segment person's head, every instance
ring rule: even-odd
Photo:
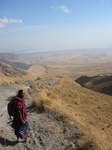
[[[23,98],[25,93],[24,90],[22,90],[22,89],[18,91],[18,97]]]

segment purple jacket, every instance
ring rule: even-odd
[[[25,122],[27,121],[27,115],[26,106],[24,98],[16,97],[15,100],[16,102],[15,106],[17,111],[21,111],[22,117]]]

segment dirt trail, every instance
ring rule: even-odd
[[[8,124],[9,121],[7,113],[7,102],[8,104],[7,98],[13,95],[15,95],[20,85],[13,85],[9,86],[1,86],[0,89],[0,114],[0,150],[77,150],[79,149],[78,140],[79,140],[81,135],[80,134],[78,130],[79,129],[74,128],[64,124],[61,119],[57,116],[46,113],[37,114],[36,112],[31,113],[30,112],[28,116],[29,128],[28,140],[26,143],[22,142],[17,144],[16,142],[15,144],[16,138],[13,131],[13,130],[10,125],[11,124]],[[26,104],[29,105],[29,103],[26,99]]]

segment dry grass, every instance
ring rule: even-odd
[[[24,78],[20,77],[22,78],[18,77],[8,77],[2,74],[0,74],[0,85],[8,85],[16,83],[20,83],[24,82]]]
[[[9,77],[2,74],[0,74],[0,85],[8,85],[16,83],[18,84],[24,82],[28,80],[33,80],[37,78],[38,76],[42,76],[44,73],[44,68],[40,66],[36,65],[34,65],[27,70],[27,75],[19,77]]]
[[[47,73],[47,75],[61,76],[65,76],[66,75],[72,77],[77,78],[83,75],[92,76],[100,75],[104,74],[109,75],[107,74],[112,74],[111,68],[112,64],[112,55],[107,52],[106,53],[105,55],[102,55],[102,52],[92,52],[91,50],[89,51],[75,51],[51,52],[43,54],[43,53],[39,55],[40,54],[35,54],[35,61],[39,64],[45,68],[45,73]]]
[[[33,80],[37,78],[38,77],[43,77],[44,75],[63,76],[68,75],[66,76],[74,77],[75,79],[83,75],[83,76],[85,75],[92,76],[104,74],[111,74],[111,70],[112,62],[111,55],[110,55],[103,57],[104,56],[99,57],[94,57],[94,55],[96,56],[96,54],[89,54],[80,52],[74,52],[76,51],[71,52],[67,51],[69,52],[57,52],[56,55],[54,51],[54,53],[47,53],[43,54],[43,53],[39,55],[40,54],[35,54],[33,58],[29,60],[17,60],[20,62],[33,64],[27,71],[28,74],[24,77],[26,81],[27,80]],[[10,78],[8,78],[4,79],[6,77],[2,77],[0,82],[5,84],[8,83],[14,83],[16,79]],[[22,79],[17,78],[17,82],[18,82]],[[3,82],[2,80],[3,79]]]
[[[111,69],[111,67],[112,63],[110,63],[109,62],[108,67],[106,63],[100,63],[96,62],[98,63],[88,62],[83,62],[70,60],[71,62],[71,64],[65,60],[63,63],[61,62],[58,64],[54,63],[56,64],[47,64],[46,62],[46,64],[48,68],[48,74],[54,75],[54,76],[58,75],[63,76],[65,75],[70,76],[76,78],[77,78],[83,75],[93,76],[105,74],[108,75],[108,74],[112,74]]]
[[[85,132],[86,138],[82,143],[91,141],[95,142],[98,147],[98,150],[111,150],[112,146],[112,116],[111,118],[112,112],[112,97],[89,90],[82,87],[71,79],[67,77],[64,77],[57,86],[53,87],[53,88],[41,90],[36,96],[35,99],[35,103],[46,111],[56,112],[63,116],[64,116],[66,122],[67,122],[71,125],[77,125],[84,134]]]
[[[21,83],[21,82],[27,81],[27,80],[33,80],[36,79],[37,77],[42,76],[45,74],[45,68],[41,66],[39,66],[38,64],[35,64],[35,63],[28,70],[25,70],[25,71],[27,74],[25,74],[23,75],[21,72],[24,71],[24,70],[21,69],[20,71],[21,71],[19,74],[19,69],[18,72],[14,72],[15,70],[14,70],[15,68],[12,67],[11,65],[2,62],[1,64],[4,65],[2,67],[4,67],[4,70],[3,71],[5,72],[6,71],[7,74],[7,69],[9,72],[8,71],[9,75],[7,75],[3,73],[2,72],[0,73],[0,85],[9,85],[9,84],[14,84],[14,83]],[[10,73],[13,73],[14,72],[14,75]],[[10,69],[12,69],[12,71]],[[21,73],[21,75],[20,74]],[[15,74],[17,74],[15,75]]]
[[[45,71],[45,68],[41,66],[38,65],[38,64],[34,64],[27,70],[28,74],[27,77],[31,79],[35,79],[40,76],[44,75]]]

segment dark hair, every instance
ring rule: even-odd
[[[23,98],[24,96],[24,89],[23,91],[22,89],[18,91],[18,97]]]

